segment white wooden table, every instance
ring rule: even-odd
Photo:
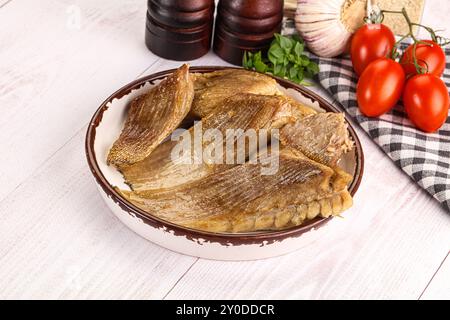
[[[358,130],[366,156],[365,176],[352,208],[336,223],[320,230],[320,240],[308,245],[296,252],[279,258],[252,262],[231,262],[209,261],[174,253],[144,240],[125,227],[112,215],[99,196],[85,160],[83,141],[87,124],[96,108],[109,94],[137,77],[177,66],[179,62],[168,61],[151,54],[144,45],[144,34],[146,1],[142,0],[0,0],[0,294],[0,298],[132,298],[143,299],[296,298],[305,299],[332,298],[404,298],[409,299],[450,298],[450,214],[402,173],[362,131]],[[450,5],[447,1],[427,0],[424,23],[447,29],[446,36],[450,35]],[[196,65],[225,65],[212,53],[190,63]]]

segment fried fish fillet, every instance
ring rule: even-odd
[[[238,94],[248,93],[264,95],[274,95],[281,94],[278,88],[277,83],[274,79],[263,74],[242,69],[225,69],[223,70],[201,74],[194,74],[195,78],[195,94],[192,109],[192,114],[202,118],[210,114],[227,98],[233,95]]]
[[[351,180],[351,176],[339,169],[335,170],[309,159],[295,150],[283,149],[279,153],[271,151],[269,158],[278,157],[279,169],[274,175],[261,175],[261,168],[266,165],[261,161],[256,164],[244,163],[202,178],[191,183],[184,184],[174,188],[139,192],[120,191],[126,198],[137,206],[165,220],[191,228],[215,232],[247,232],[279,229],[301,224],[318,216],[325,217],[336,215],[351,206],[353,200],[347,190],[347,185]]]
[[[299,118],[296,122],[286,124],[280,131],[280,140],[282,144],[300,151],[310,158],[318,162],[334,168],[343,154],[351,150],[353,145],[349,135],[347,123],[345,121],[344,114],[340,113],[319,113]]]
[[[144,160],[130,166],[125,167],[121,170],[126,182],[133,190],[138,191],[172,187],[193,181],[223,169],[226,165],[226,146],[231,147],[235,151],[235,142],[243,137],[252,128],[257,135],[260,129],[269,130],[282,127],[287,123],[295,121],[293,109],[288,101],[279,96],[269,96],[250,94],[243,94],[230,97],[220,102],[216,107],[215,112],[204,118],[201,122],[197,122],[191,129],[183,133],[182,137],[177,141],[168,140],[159,146]],[[222,165],[203,157],[202,151],[208,149],[213,150],[217,146],[222,152]],[[222,137],[226,137],[227,130],[235,129],[234,134],[226,139],[205,139],[205,132],[212,129],[216,130]],[[182,149],[184,143],[188,143],[188,152],[174,159],[173,150]],[[200,133],[201,145],[200,155],[194,145],[196,132]],[[256,151],[248,149],[245,156],[248,156]]]
[[[294,115],[297,119],[300,119],[310,115],[317,114],[317,111],[310,107],[306,106],[300,102],[291,97],[286,95],[282,95],[283,98],[291,105],[293,109]]]
[[[233,95],[249,93],[263,95],[275,95],[284,97],[293,106],[296,117],[301,117],[317,113],[314,109],[306,106],[294,99],[286,95],[280,90],[276,80],[266,75],[257,72],[240,69],[226,69],[209,73],[199,74],[193,74],[195,81],[194,83],[195,93],[191,114],[193,116],[202,118],[214,112],[217,106],[221,105],[225,99]]]
[[[189,71],[188,65],[184,65],[177,70],[158,85],[145,94],[132,101],[124,127],[120,136],[115,142],[109,152],[107,160],[107,164],[112,164],[119,168],[122,168],[143,160],[177,127],[189,112],[194,96],[194,86]]]

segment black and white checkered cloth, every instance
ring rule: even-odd
[[[437,133],[427,134],[415,128],[406,116],[402,105],[398,105],[388,113],[378,118],[368,118],[362,115],[358,108],[355,94],[357,79],[353,71],[351,62],[349,58],[319,58],[312,55],[313,59],[319,63],[320,71],[317,77],[320,83],[333,97],[340,105],[364,130],[401,169],[450,211],[450,117]],[[448,88],[450,88],[450,63],[447,63],[443,78]],[[450,62],[450,49],[446,50],[447,61]]]

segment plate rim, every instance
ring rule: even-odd
[[[224,245],[237,245],[269,243],[278,242],[287,238],[298,237],[304,233],[322,227],[334,217],[322,218],[317,218],[306,224],[292,227],[281,230],[252,233],[216,233],[184,227],[164,220],[137,207],[120,195],[108,181],[103,174],[98,165],[94,149],[96,130],[102,121],[103,113],[109,109],[108,103],[115,99],[119,99],[147,83],[153,83],[166,77],[178,68],[173,68],[148,75],[137,79],[121,87],[101,103],[89,122],[85,140],[85,152],[89,168],[97,183],[109,197],[127,213],[140,219],[146,224],[152,227],[172,232],[176,236],[183,236],[196,242],[200,239],[210,242],[217,242]],[[350,193],[353,197],[359,188],[364,172],[364,154],[360,140],[353,126],[346,118],[350,134],[355,146],[355,156],[356,160],[355,175],[349,187]],[[296,90],[306,97],[319,103],[320,107],[328,111],[339,113],[343,112],[319,95],[301,85],[295,83],[289,80],[270,75],[267,75],[277,81],[282,87]],[[225,69],[243,69],[238,67],[218,66],[195,66],[190,68],[191,73],[207,73]]]

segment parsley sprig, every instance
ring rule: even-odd
[[[300,84],[305,84],[304,79],[307,78],[311,78],[320,71],[317,64],[309,59],[309,57],[304,54],[304,42],[297,34],[291,37],[283,36],[276,33],[267,54],[267,57],[263,57],[261,51],[255,53],[245,52],[243,59],[243,67],[246,69],[255,70],[262,73],[268,73],[280,77],[285,78]]]

